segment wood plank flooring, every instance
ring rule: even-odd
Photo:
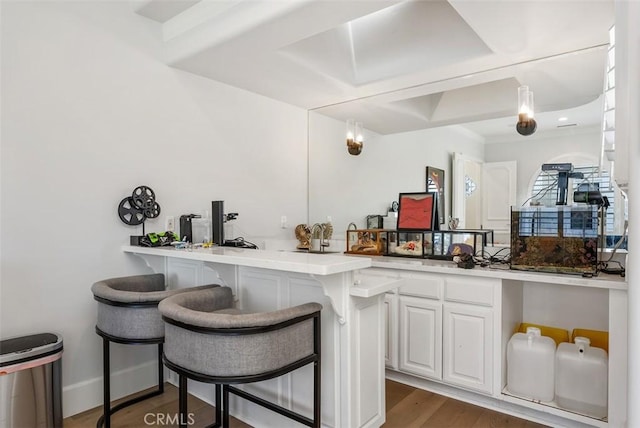
[[[164,394],[142,401],[119,411],[112,416],[110,425],[114,428],[164,427],[178,427],[178,421],[175,420],[178,409],[178,388],[166,382]],[[193,423],[190,427],[204,427],[212,424],[215,418],[214,407],[189,394],[188,399],[188,413],[193,414]],[[96,426],[97,421],[104,411],[101,406],[64,419],[63,424],[64,428],[88,428]],[[251,426],[231,416],[229,425],[234,428],[251,428]],[[154,387],[113,402],[113,406],[126,399],[143,394],[156,388]]]
[[[386,422],[384,428],[517,428],[540,428],[545,426],[442,396],[393,381],[386,380]],[[167,382],[164,394],[141,402],[122,410],[112,416],[112,427],[117,428],[134,428],[150,426],[177,427],[176,421],[171,420],[167,423],[167,414],[171,417],[177,413],[178,401],[177,388]],[[189,395],[188,411],[193,414],[193,427],[203,427],[213,422],[215,416],[213,407],[195,397]],[[102,406],[64,419],[64,428],[85,428],[94,427],[102,412]],[[230,423],[233,428],[250,428],[250,426],[232,417]],[[297,426],[293,421],[291,426]]]
[[[416,428],[420,427],[431,428],[541,428],[545,426],[536,423],[497,412],[430,392],[392,381],[386,380],[386,422],[382,427],[389,428]]]

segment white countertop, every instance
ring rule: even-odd
[[[261,250],[230,247],[220,247],[189,249],[176,249],[172,247],[157,247],[123,246],[122,251],[129,253],[178,258],[225,264],[277,270],[282,271],[321,275],[329,275],[367,268],[372,265],[371,259],[366,257],[356,257],[339,254],[318,254],[299,252]]]
[[[334,254],[318,254],[299,252],[261,250],[226,247],[200,248],[191,250],[168,247],[158,247],[122,246],[124,252],[202,261],[318,275],[328,275],[372,267],[379,268],[463,275],[521,281],[560,284],[599,288],[628,290],[628,284],[625,278],[618,275],[601,274],[592,278],[586,278],[578,275],[531,272],[510,269],[505,265],[496,265],[492,267],[476,267],[472,269],[461,269],[452,261],[382,256],[369,256]]]
[[[458,268],[454,262],[442,260],[416,259],[382,256],[372,258],[372,267],[390,269],[395,269],[428,272],[495,278],[510,280],[545,283],[561,284],[579,286],[599,288],[627,290],[628,284],[625,277],[601,273],[597,276],[590,278],[583,277],[579,275],[533,272],[509,269],[508,265],[496,265],[492,267],[477,267],[470,269]]]

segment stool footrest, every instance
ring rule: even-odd
[[[143,395],[138,396],[124,402],[120,403],[115,406],[111,408],[109,413],[111,416],[115,413],[125,408],[150,398],[160,395],[164,393],[164,388],[159,388]],[[104,423],[104,414],[98,420],[96,427],[98,428],[102,427]]]
[[[230,385],[223,385],[223,388],[227,390],[227,391],[268,409],[287,417],[309,427],[314,427],[315,425],[313,420],[302,415],[268,401]]]

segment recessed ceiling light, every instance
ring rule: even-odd
[[[568,120],[568,118],[566,117],[561,117],[557,120],[560,122],[563,122]]]

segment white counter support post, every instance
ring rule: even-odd
[[[370,427],[377,427],[385,423],[385,386],[384,353],[385,340],[384,329],[384,294],[366,298],[353,297],[350,303],[352,307],[350,323],[350,330],[351,342],[349,347],[350,353],[349,357],[351,377],[351,385],[355,385],[359,389],[351,391],[353,405],[351,411],[349,426]]]
[[[342,426],[351,427],[378,427],[385,422],[385,386],[384,353],[385,338],[384,331],[384,308],[383,304],[384,294],[392,285],[373,281],[369,278],[363,280],[363,275],[358,275],[358,280],[353,272],[346,272],[339,275],[322,276],[312,275],[314,279],[321,283],[325,294],[331,301],[338,325],[338,336],[340,355],[340,390],[342,394],[341,400],[336,404]],[[362,288],[368,286],[372,288]]]
[[[611,427],[624,427],[626,422],[626,417],[628,410],[627,400],[625,396],[627,393],[627,378],[628,368],[632,361],[628,358],[627,335],[628,310],[627,309],[627,292],[620,290],[609,290],[609,324],[610,328],[609,341],[609,381],[608,390],[609,414],[608,421]]]
[[[629,253],[627,262],[628,292],[628,370],[627,418],[626,426],[633,427],[640,426],[640,361],[640,291],[640,173],[638,167],[640,163],[640,136],[638,126],[640,122],[640,86],[637,73],[640,66],[640,54],[638,50],[640,43],[640,29],[638,25],[640,18],[640,3],[632,0],[615,0],[616,34],[616,147],[619,140],[622,147],[626,147],[627,151],[620,152],[617,156],[622,162],[629,161],[627,166],[629,182],[628,194],[629,198],[629,233],[628,243]]]

